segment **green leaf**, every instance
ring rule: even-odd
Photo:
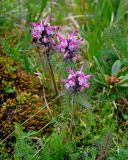
[[[124,76],[123,80],[128,80],[128,73]]]
[[[124,75],[126,76],[122,76],[118,78],[121,79],[120,83],[119,84],[127,83],[125,82],[128,81],[128,74]]]
[[[128,87],[128,83],[124,83],[119,86],[121,87],[126,87],[127,88]]]
[[[47,4],[48,0],[42,0],[41,5],[40,3],[41,7],[37,20],[38,21],[39,20],[43,11]]]
[[[14,93],[14,91],[11,87],[10,85],[6,85],[8,86],[4,87],[4,92],[7,93]]]
[[[119,72],[121,67],[121,63],[120,60],[117,60],[113,65],[111,71],[111,75],[113,75],[117,76]]]
[[[30,63],[28,58],[24,53],[23,57],[24,69],[28,72],[32,71],[31,70],[30,67]]]
[[[89,102],[86,95],[84,94],[79,94],[78,96],[77,94],[76,101],[77,103],[81,105],[87,109],[92,107],[91,103]]]
[[[97,58],[95,56],[93,57],[96,64],[99,70],[103,77],[104,77],[105,73],[102,66],[100,64]]]
[[[124,114],[123,116],[125,120],[128,120],[128,115]]]

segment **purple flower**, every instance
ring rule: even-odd
[[[88,80],[93,77],[91,76],[93,75],[85,75],[85,74],[83,71],[82,73],[83,65],[79,71],[74,71],[70,68],[65,69],[69,72],[69,74],[68,78],[66,80],[62,80],[62,81],[65,85],[66,89],[70,89],[69,90],[76,93],[77,92],[82,91],[87,88],[89,88],[90,85]]]
[[[57,26],[51,26],[49,22],[48,24],[48,22],[51,17],[49,15],[44,22],[43,24],[41,21],[36,23],[31,23],[31,24],[33,28],[31,29],[32,37],[32,41],[36,43],[40,44],[46,47],[49,47],[51,49],[55,48],[55,43],[54,38],[55,32],[60,28]]]
[[[77,54],[80,48],[80,44],[84,41],[82,39],[78,39],[76,35],[78,31],[76,29],[72,34],[68,34],[67,37],[68,38],[65,38],[59,34],[57,34],[59,41],[59,45],[58,43],[57,48],[63,55],[64,59],[68,59],[74,62],[78,59],[78,55]]]

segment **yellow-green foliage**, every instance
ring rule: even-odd
[[[0,82],[1,80],[0,87],[0,127],[1,125],[0,132],[0,139],[1,141],[7,136],[14,130],[14,123],[17,122],[22,123],[26,120],[32,115],[36,113],[43,105],[43,100],[44,99],[39,96],[42,95],[42,87],[37,77],[30,75],[24,71],[22,69],[13,59],[1,53],[0,56]],[[43,110],[35,117],[29,121],[24,125],[26,131],[30,129],[33,130],[38,130],[43,127],[47,122],[48,124],[48,119],[46,116],[46,111]],[[49,132],[49,128],[46,128],[45,132]],[[10,147],[9,149],[6,148],[8,153],[9,152],[11,151]],[[10,139],[7,139],[8,144]],[[3,148],[5,148],[3,144]]]

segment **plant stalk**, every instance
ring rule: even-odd
[[[56,96],[58,95],[58,92],[56,84],[55,79],[54,73],[52,67],[50,60],[49,54],[47,52],[46,56],[50,70],[50,72],[53,83]]]
[[[72,95],[71,108],[71,117],[70,128],[71,138],[73,133],[74,119],[74,99],[75,95],[73,93]]]

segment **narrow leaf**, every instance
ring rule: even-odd
[[[121,67],[121,63],[120,60],[117,60],[113,65],[111,71],[111,75],[117,76],[119,72]]]
[[[99,70],[103,77],[104,77],[105,72],[104,72],[103,68],[100,64],[96,57],[94,56],[95,63],[96,63]]]

